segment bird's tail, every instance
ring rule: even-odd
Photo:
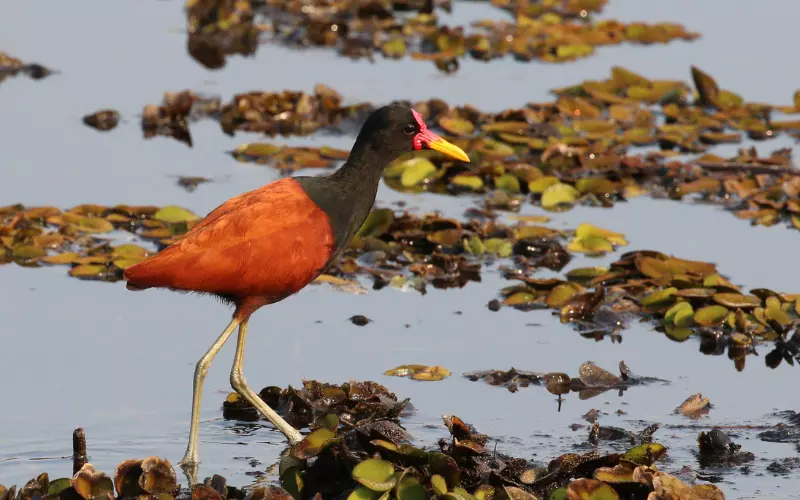
[[[167,287],[170,285],[171,277],[169,270],[169,263],[172,252],[168,248],[124,270],[123,276],[127,283],[126,288],[132,291],[140,291],[156,287]]]

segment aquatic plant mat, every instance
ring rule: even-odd
[[[669,457],[669,446],[657,438],[658,423],[636,431],[598,425],[601,413],[594,409],[583,416],[592,426],[588,426],[586,451],[566,453],[541,463],[497,452],[495,441],[456,416],[444,416],[442,424],[449,435],[431,446],[417,446],[402,424],[410,406],[410,399],[400,399],[379,383],[352,381],[339,385],[304,380],[301,388],[265,387],[259,396],[295,426],[307,431],[303,441],[283,452],[278,462],[269,467],[257,485],[242,489],[228,485],[223,476],[214,475],[195,485],[179,485],[177,472],[169,461],[155,456],[121,462],[113,472],[98,471],[86,460],[90,452],[83,429],[76,429],[73,438],[73,476],[50,480],[46,471],[19,488],[0,486],[1,500],[56,499],[110,500],[114,498],[186,498],[212,500],[251,500],[308,498],[376,499],[381,498],[413,499],[438,498],[454,500],[483,499],[571,499],[596,500],[633,499],[663,500],[724,499],[724,494],[715,484],[697,482],[688,469],[671,466],[672,474],[658,465]],[[756,459],[728,436],[725,430],[715,427],[699,431],[697,441],[698,458],[701,463],[733,468]],[[545,376],[549,391],[560,394],[579,391],[601,384],[618,387],[623,383],[644,383],[648,379],[632,377],[623,362],[622,378],[608,385],[615,376],[589,364],[581,366],[579,378]],[[258,420],[256,410],[234,392],[222,403],[226,419]],[[798,414],[784,413],[790,423],[765,430],[758,435],[763,439],[799,440]],[[698,395],[690,398],[678,409],[687,416],[709,405]],[[768,465],[767,470],[779,474],[800,464],[789,459]],[[614,442],[617,452],[600,452],[599,442]]]
[[[727,355],[736,371],[746,368],[746,359],[788,371],[800,361],[800,291],[737,285],[736,270],[659,251],[644,241],[631,241],[615,226],[613,208],[641,196],[713,206],[753,225],[800,230],[800,175],[789,149],[757,150],[778,138],[800,141],[800,89],[780,103],[752,102],[694,65],[668,79],[654,79],[615,64],[604,79],[560,83],[549,99],[491,112],[434,98],[411,102],[431,128],[465,150],[472,160],[468,165],[427,152],[399,160],[385,171],[384,184],[407,197],[399,205],[377,205],[341,259],[314,283],[348,293],[475,287],[489,271],[507,280],[502,289],[478,289],[491,313],[527,312],[519,322],[550,313],[590,342],[621,342],[632,323],[646,323],[671,341],[712,356]],[[75,432],[73,470],[47,472],[18,487],[0,487],[0,500],[143,498],[209,500],[255,500],[299,498],[406,499],[710,499],[724,498],[719,476],[703,467],[760,474],[796,475],[800,462],[795,455],[765,463],[740,443],[749,438],[782,443],[800,452],[800,416],[791,410],[771,415],[774,425],[703,426],[696,419],[712,410],[710,398],[691,393],[674,408],[689,424],[665,426],[640,420],[631,429],[600,425],[604,412],[593,408],[569,427],[586,438],[557,456],[513,457],[498,451],[504,443],[469,426],[470,415],[444,416],[438,443],[420,443],[403,427],[412,405],[375,382],[350,382],[339,385],[304,380],[301,388],[264,387],[259,396],[307,435],[302,443],[284,452],[278,462],[258,471],[258,482],[233,487],[217,474],[198,485],[186,484],[169,461],[155,456],[124,461],[113,471],[94,471],[82,429]],[[583,59],[623,44],[652,45],[694,42],[701,35],[680,24],[597,20],[607,0],[490,1],[508,19],[503,21],[485,19],[461,26],[441,21],[460,5],[447,0],[341,1],[188,0],[185,4],[187,53],[206,68],[221,69],[230,56],[252,56],[264,42],[297,49],[328,50],[344,58],[426,63],[455,78],[465,60],[491,64],[500,59],[552,64]],[[270,168],[284,175],[326,173],[342,164],[349,152],[329,145],[297,145],[304,138],[353,137],[370,111],[385,103],[349,102],[335,89],[321,83],[309,89],[259,90],[249,85],[233,96],[204,95],[189,89],[172,89],[142,105],[141,115],[125,117],[113,108],[86,109],[81,123],[107,135],[137,126],[145,140],[174,140],[193,148],[192,125],[202,120],[218,123],[222,135],[246,137],[222,159]],[[123,270],[162,249],[199,222],[201,215],[179,206],[134,205],[133,198],[116,205],[29,206],[22,200],[3,200],[0,209],[0,264],[57,269],[74,279],[111,283],[121,281]],[[447,366],[409,364],[386,368],[385,375],[432,383],[454,376],[523,395],[528,390],[547,390],[559,407],[568,398],[589,399],[609,391],[643,390],[670,382],[646,376],[648,352],[632,362],[637,375],[622,361],[617,369],[585,363],[562,372],[535,372],[533,367],[475,366],[471,372],[453,374]],[[9,79],[59,78],[56,70],[0,52],[0,84]],[[408,209],[419,193],[468,200],[470,207],[456,217]],[[664,427],[697,434],[696,461],[673,460]],[[601,226],[583,223],[564,229],[557,216],[576,207],[590,207],[608,214]],[[256,421],[260,416],[233,392],[221,405],[225,419]],[[171,181],[190,192],[216,179],[187,174]],[[577,257],[604,259],[603,264],[572,266]],[[369,316],[353,315],[352,326],[371,328]]]

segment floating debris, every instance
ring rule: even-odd
[[[593,16],[601,11],[606,1],[595,0],[541,3],[520,6],[509,1],[494,1],[490,4],[507,11],[514,16],[512,21],[479,20],[466,27],[440,24],[438,10],[453,10],[452,1],[399,0],[391,2],[358,2],[347,0],[334,3],[319,1],[270,2],[255,4],[248,1],[228,1],[187,0],[186,5],[188,33],[188,51],[198,62],[211,69],[223,68],[229,55],[251,56],[259,44],[268,41],[294,48],[320,47],[335,50],[339,55],[353,59],[365,58],[372,61],[379,55],[386,59],[396,60],[408,57],[412,60],[433,62],[443,73],[453,73],[459,69],[459,59],[469,57],[476,60],[489,61],[510,56],[521,63],[534,60],[553,63],[577,60],[593,55],[597,47],[627,43],[644,45],[669,43],[675,40],[693,41],[700,36],[675,23],[625,23],[615,20],[594,21]]]
[[[0,51],[0,84],[7,78],[16,76],[22,73],[34,80],[42,79],[53,73],[53,71],[37,63],[29,63],[27,64],[3,51]]]
[[[722,429],[716,427],[707,432],[701,432],[698,437],[699,455],[699,460],[702,465],[707,466],[713,464],[717,465],[734,466],[747,462],[753,461],[755,457],[753,453],[741,450],[741,445],[734,443],[731,439]]]
[[[506,371],[500,370],[488,370],[464,373],[464,377],[471,381],[483,381],[490,385],[506,387],[512,393],[531,385],[544,385],[548,392],[559,396],[559,402],[562,395],[572,392],[576,392],[581,400],[590,399],[612,389],[618,390],[621,394],[631,386],[644,385],[655,382],[665,383],[666,381],[651,377],[639,377],[631,374],[624,362],[619,363],[621,376],[617,376],[589,361],[581,365],[578,370],[578,377],[571,377],[565,373],[539,373],[528,371],[523,371],[512,368]],[[596,415],[590,417],[596,420]]]
[[[373,320],[371,320],[365,316],[361,315],[355,315],[349,318],[349,319],[354,325],[359,326],[364,326],[371,322]]]
[[[707,414],[711,407],[710,398],[704,398],[701,393],[696,393],[685,400],[676,410],[678,412],[683,415],[693,419],[696,419],[703,415]]]
[[[82,119],[83,123],[90,127],[100,131],[108,131],[113,129],[119,124],[120,114],[117,110],[105,109],[86,115]]]
[[[385,371],[383,375],[402,377],[408,377],[413,380],[424,381],[439,381],[450,376],[452,372],[441,366],[431,366],[416,364],[408,364],[406,365],[401,365],[392,369]]]
[[[194,192],[199,185],[207,183],[212,181],[212,179],[206,177],[198,176],[179,176],[177,179],[177,184],[188,192]]]

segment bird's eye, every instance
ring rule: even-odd
[[[411,135],[415,133],[416,131],[416,126],[412,124],[407,124],[404,128],[404,132],[409,135]]]

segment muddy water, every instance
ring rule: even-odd
[[[0,202],[68,207],[80,203],[180,204],[203,214],[228,197],[273,180],[276,174],[261,167],[237,164],[225,152],[249,138],[227,138],[210,121],[192,125],[194,149],[167,139],[142,140],[137,116],[144,104],[159,101],[162,91],[189,88],[224,96],[250,89],[309,89],[318,81],[333,86],[352,101],[439,96],[490,110],[547,98],[548,88],[606,75],[616,63],[652,77],[689,79],[689,64],[696,64],[748,99],[787,104],[800,81],[800,66],[784,63],[780,48],[789,46],[800,3],[774,0],[768,6],[719,0],[656,2],[613,0],[605,16],[631,20],[682,22],[705,36],[696,42],[652,47],[605,48],[589,60],[563,65],[464,62],[457,76],[442,76],[428,64],[350,62],[319,50],[289,51],[266,44],[253,59],[233,58],[222,72],[208,72],[186,56],[180,2],[105,2],[98,0],[49,3],[38,1],[5,3],[0,18],[0,48],[18,57],[54,67],[62,72],[38,83],[22,78],[6,80],[0,89],[0,134],[3,154]],[[544,461],[585,443],[586,429],[569,430],[592,407],[605,412],[601,423],[639,429],[656,421],[663,425],[655,436],[669,446],[668,471],[690,466],[697,472],[717,477],[729,498],[799,498],[799,473],[776,477],[764,469],[773,460],[798,454],[792,445],[763,443],[751,432],[739,432],[734,438],[758,457],[748,470],[701,470],[695,457],[697,430],[678,427],[692,423],[671,412],[687,395],[702,391],[716,406],[700,425],[775,424],[775,410],[800,409],[800,395],[790,387],[797,368],[766,369],[762,357],[750,357],[743,373],[736,372],[730,359],[701,355],[694,339],[680,345],[640,324],[631,324],[620,345],[583,339],[545,312],[489,311],[485,305],[505,283],[491,268],[480,282],[461,290],[431,291],[425,296],[391,289],[355,296],[318,286],[258,313],[252,321],[245,372],[253,386],[299,384],[303,377],[339,382],[352,378],[375,379],[412,401],[418,410],[406,424],[423,443],[432,443],[446,432],[438,417],[455,413],[497,439],[499,450]],[[69,475],[70,434],[76,426],[86,427],[92,463],[109,472],[123,459],[154,454],[178,461],[186,444],[193,364],[228,321],[228,311],[210,299],[162,292],[130,293],[120,284],[88,283],[66,278],[62,268],[31,270],[9,265],[0,267],[0,336],[4,373],[0,381],[0,483],[18,485],[44,469],[53,477]],[[572,227],[585,221],[625,233],[633,249],[653,248],[686,258],[713,261],[739,285],[798,291],[797,233],[779,228],[754,228],[715,208],[638,198],[609,210],[580,208],[554,217],[554,227]],[[222,419],[219,405],[226,392],[233,345],[222,350],[208,376],[201,426],[201,474],[221,473],[237,486],[253,482],[281,451],[282,437],[265,427]],[[612,371],[622,359],[637,373],[671,381],[580,401],[570,394],[559,413],[553,396],[536,386],[513,393],[460,378],[464,371],[510,367],[575,374],[580,363],[589,359]],[[421,212],[436,209],[458,217],[472,200],[398,194],[382,186],[378,200],[383,206],[402,199]],[[380,375],[388,367],[408,362],[446,365],[456,376],[438,383],[418,383]],[[81,115],[107,106],[120,110],[127,120],[111,133],[101,134],[80,124]],[[478,4],[456,3],[453,24],[496,13]],[[216,180],[189,193],[178,187],[171,175],[202,175]],[[288,142],[348,147],[352,137],[315,137]],[[375,322],[358,328],[346,320],[352,314],[365,314]],[[774,141],[757,145],[764,153],[791,143]],[[609,262],[605,259],[576,258],[570,266]]]

